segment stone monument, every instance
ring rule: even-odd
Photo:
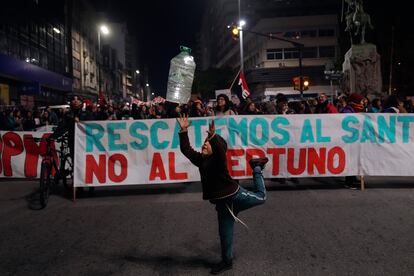
[[[363,11],[363,0],[343,0],[348,4],[346,15],[345,14],[346,27],[345,31],[349,33],[351,41],[351,47],[345,55],[343,66],[343,88],[344,92],[349,94],[355,92],[360,93],[371,98],[382,96],[382,82],[380,56],[377,52],[376,46],[373,44],[365,42],[365,32],[367,27],[373,29],[369,15]]]

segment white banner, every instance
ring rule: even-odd
[[[0,177],[25,178],[38,178],[40,174],[40,168],[42,159],[47,151],[47,141],[38,142],[34,142],[33,137],[46,139],[51,133],[45,132],[26,132],[21,131],[17,132],[9,131],[0,131]],[[57,145],[53,144],[54,149]],[[54,157],[57,158],[56,152]]]
[[[414,172],[411,164],[414,151],[413,132],[410,127],[414,119],[414,115],[376,114],[310,114],[282,116],[275,115],[257,116],[230,116],[215,118],[216,132],[228,142],[227,163],[230,174],[235,178],[249,178],[252,172],[247,162],[253,157],[267,156],[270,160],[264,172],[266,178],[295,177],[364,175],[413,176]],[[175,119],[163,120],[117,121],[96,121],[79,123],[76,128],[75,155],[75,171],[74,176],[75,186],[91,186],[143,184],[175,182],[199,181],[199,170],[184,157],[179,148],[179,127]],[[190,118],[192,122],[189,132],[189,139],[194,149],[200,151],[211,118]]]

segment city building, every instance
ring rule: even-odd
[[[311,15],[309,16],[285,17],[262,19],[253,27],[252,31],[266,34],[270,33],[282,38],[303,44],[302,53],[302,76],[308,77],[310,85],[303,95],[314,96],[321,92],[330,95],[335,95],[340,87],[331,85],[325,76],[324,72],[335,68],[340,54],[338,42],[338,20],[337,15]],[[292,79],[300,75],[299,62],[299,49],[292,43],[276,39],[272,39],[245,32],[244,47],[245,51],[244,60],[246,76],[252,90],[256,92],[256,96],[273,96],[279,93],[287,94],[293,96],[300,96],[300,92],[293,89]],[[234,67],[240,65],[240,57],[237,51],[236,55],[228,55],[228,62]]]
[[[112,100],[119,101],[123,99],[123,88],[124,84],[123,73],[123,67],[122,63],[118,59],[118,55],[117,51],[108,44],[103,44],[101,49],[102,57],[102,66],[101,71],[102,85],[101,83],[102,90],[107,97]]]
[[[1,92],[0,105],[20,105],[30,108],[36,105],[55,104],[64,103],[66,95],[72,91],[72,80],[69,68],[69,58],[66,48],[68,36],[64,18],[64,5],[51,1],[22,1],[16,0],[2,7],[0,13],[0,86]]]
[[[127,34],[126,38],[125,49],[125,61],[126,83],[127,87],[126,88],[126,95],[133,96],[142,100],[143,96],[142,92],[141,75],[141,71],[139,70],[137,52],[137,37],[130,34]]]
[[[73,0],[68,2],[68,12],[67,17],[70,22],[71,29],[70,27],[71,40],[68,44],[70,54],[71,52],[73,84],[73,94],[79,95],[85,98],[96,100],[98,96],[99,86],[99,62],[100,58],[99,51],[99,45],[98,36],[100,20],[92,5],[87,0]]]
[[[118,98],[125,98],[133,96],[137,97],[138,86],[140,86],[139,79],[139,75],[137,66],[136,41],[136,37],[128,33],[127,23],[123,22],[111,22],[107,25],[112,32],[105,38],[104,43],[116,51],[116,53],[118,64],[116,69],[118,73],[114,77],[114,82],[116,83],[114,92]]]
[[[259,98],[284,93],[293,96],[300,96],[300,92],[293,89],[292,79],[300,75],[299,64],[299,52],[294,43],[285,42],[275,39],[278,37],[296,42],[304,45],[302,53],[302,75],[309,77],[310,85],[305,94],[325,93],[332,94],[336,92],[338,88],[331,84],[325,77],[324,71],[334,69],[340,56],[338,42],[339,33],[338,4],[333,0],[319,1],[310,1],[294,0],[288,1],[240,0],[241,14],[240,18],[246,21],[243,34],[244,62],[244,70],[253,97]],[[240,51],[239,40],[233,40],[228,26],[232,24],[238,24],[238,0],[233,0],[210,1],[202,20],[202,28],[199,35],[198,60],[201,69],[230,67],[236,69],[240,68]],[[270,33],[274,38],[270,40]]]
[[[97,101],[99,90],[110,99],[121,100],[129,96],[139,96],[142,86],[137,66],[136,38],[128,33],[126,23],[113,23],[108,20],[106,14],[97,11],[90,0],[69,0],[63,1],[41,0],[26,1],[18,0],[8,4],[0,10],[0,105],[22,105],[28,107],[68,103],[70,96],[77,95]],[[107,28],[105,33],[102,29],[103,25]]]

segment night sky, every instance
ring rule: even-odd
[[[129,27],[129,31],[137,36],[140,71],[144,71],[147,65],[148,71],[149,83],[152,89],[158,95],[165,96],[168,76],[170,59],[179,53],[179,45],[185,45],[195,50],[196,45],[195,41],[196,37],[196,33],[200,30],[203,7],[204,0],[187,0],[171,1],[161,0],[139,1],[124,1],[108,0],[106,1],[96,1],[97,8],[107,13],[116,19],[126,21]]]
[[[414,67],[411,65],[414,64],[414,52],[413,48],[414,42],[414,33],[412,30],[414,20],[410,6],[410,2],[402,0],[386,1],[364,0],[364,6],[365,10],[371,17],[372,22],[374,26],[374,30],[368,30],[366,38],[367,42],[376,44],[378,53],[381,55],[381,60],[384,88],[382,89],[387,90],[391,57],[390,58],[391,48],[391,41],[394,42],[393,67],[393,85],[398,93],[403,91],[408,94],[414,95]],[[394,26],[394,39],[392,40],[392,28]]]
[[[164,96],[166,92],[166,88],[170,59],[179,53],[179,45],[186,45],[195,50],[196,45],[195,41],[196,33],[200,31],[201,19],[205,3],[209,0],[152,0],[148,1],[96,0],[95,4],[99,9],[120,20],[127,21],[131,32],[137,34],[140,70],[143,71],[147,65],[150,86],[157,94]],[[366,40],[376,44],[379,52],[382,57],[382,66],[385,73],[389,70],[389,57],[391,46],[391,26],[395,25],[394,40],[394,63],[402,62],[395,68],[396,72],[395,78],[398,78],[398,72],[410,72],[413,59],[412,43],[414,39],[412,29],[412,17],[407,2],[402,0],[386,1],[364,0],[364,10],[370,14],[375,30],[367,32]],[[413,78],[401,77],[399,83],[412,82]],[[345,49],[342,49],[343,55],[349,47],[345,40]],[[402,76],[410,74],[399,74]]]
[[[210,0],[151,0],[147,1],[131,0],[90,0],[96,9],[107,14],[110,20],[128,23],[129,31],[137,37],[139,70],[143,72],[148,69],[149,83],[152,89],[158,95],[165,96],[170,59],[179,53],[179,46],[184,45],[196,50],[196,34],[200,31],[202,14]],[[389,70],[392,35],[391,26],[394,26],[394,80],[399,89],[407,91],[414,95],[414,66],[414,40],[412,8],[409,7],[411,1],[397,0],[390,1],[364,0],[364,10],[370,14],[375,29],[367,32],[366,41],[377,45],[378,52],[381,56],[383,75],[388,76]],[[5,7],[0,9],[0,22],[18,21],[25,16],[24,9],[18,9],[26,0],[7,1]],[[344,33],[340,40],[342,57],[350,46]],[[54,10],[53,5],[61,7],[57,1],[49,0],[50,16],[64,16]],[[339,17],[341,0],[337,0],[339,8],[337,12]],[[385,77],[383,81],[386,86],[389,78]],[[342,24],[342,30],[346,27]]]

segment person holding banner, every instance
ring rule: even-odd
[[[221,245],[221,254],[222,260],[212,268],[211,273],[218,274],[227,270],[232,269],[233,249],[233,236],[234,222],[238,221],[247,227],[237,216],[239,212],[264,203],[266,199],[266,191],[262,171],[268,161],[267,157],[251,159],[249,163],[253,171],[253,182],[255,187],[255,191],[250,191],[238,185],[236,181],[232,179],[228,171],[226,158],[227,144],[225,140],[219,135],[215,133],[214,119],[209,126],[208,135],[202,147],[201,152],[197,152],[191,147],[188,136],[188,129],[191,123],[188,119],[188,115],[184,115],[177,119],[181,129],[179,134],[180,142],[180,150],[193,164],[199,168],[201,179],[204,200],[208,200],[213,204],[215,204],[218,217],[219,234]]]
[[[288,98],[284,95],[280,93],[277,95],[276,104],[276,114],[285,115],[294,114],[294,111],[289,107],[288,102]]]
[[[338,113],[338,111],[334,105],[330,102],[329,101],[327,96],[325,93],[321,93],[318,97],[318,103],[315,109],[315,114],[327,114]]]
[[[227,95],[223,94],[219,94],[216,99],[216,105],[215,112],[215,116],[235,115],[236,115],[234,111],[231,108],[231,104],[232,104]]]
[[[364,96],[358,93],[351,93],[348,98],[347,105],[342,109],[341,113],[359,113],[364,112]],[[357,182],[358,180],[356,176],[346,176],[345,179],[345,187],[353,190],[357,189]]]
[[[67,131],[68,135],[68,139],[69,153],[74,163],[75,159],[75,124],[79,122],[82,110],[83,102],[79,96],[75,95],[71,98],[69,111],[65,113],[63,118],[54,131],[50,137],[56,139],[64,135]],[[94,187],[89,187],[89,194],[92,195],[95,189]],[[83,191],[83,187],[78,187],[79,191]]]

